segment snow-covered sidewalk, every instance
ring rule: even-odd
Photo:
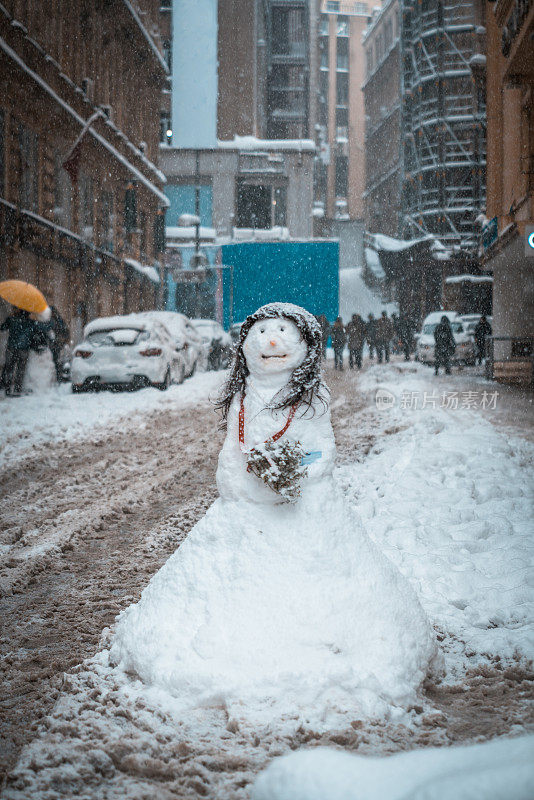
[[[126,679],[107,665],[108,632],[103,635],[101,652],[66,676],[54,711],[39,724],[35,740],[24,749],[5,793],[6,799],[79,797],[89,800],[160,798],[249,798],[254,775],[274,757],[311,744],[327,744],[375,755],[407,749],[523,733],[533,726],[527,710],[533,682],[526,660],[534,654],[532,635],[532,545],[534,444],[521,435],[521,427],[514,427],[514,412],[500,405],[501,388],[464,374],[434,381],[431,371],[415,363],[368,367],[362,374],[328,372],[332,393],[332,415],[341,457],[336,473],[348,500],[355,506],[371,536],[410,580],[435,626],[448,668],[443,685],[428,685],[418,705],[399,718],[370,721],[350,712],[344,729],[322,733],[302,726],[294,731],[276,721],[258,731],[237,725],[222,708],[202,709],[184,719],[174,713],[171,699],[147,692],[138,680]],[[145,414],[171,401],[187,403],[212,391],[211,376],[200,376],[166,394],[148,392],[146,399],[135,395],[78,396],[48,409],[67,409],[87,400],[91,423],[83,427],[85,436],[118,422],[125,435],[142,421]],[[48,430],[42,419],[32,428],[29,397],[18,421],[28,435],[24,443],[11,442],[9,456],[26,451],[29,444],[73,435],[73,425],[54,421]],[[140,404],[124,410],[123,402]]]
[[[146,388],[132,392],[125,391],[119,392],[103,391],[96,393],[72,394],[70,384],[54,385],[19,398],[9,398],[0,393],[0,428],[3,432],[0,442],[0,462],[3,467],[26,455],[29,448],[60,441],[80,439],[89,435],[97,435],[134,417],[141,421],[144,414],[208,401],[209,397],[216,392],[222,380],[222,373],[207,372],[198,374],[179,385],[173,385],[164,393],[155,388]]]

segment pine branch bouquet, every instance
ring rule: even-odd
[[[307,475],[307,467],[301,463],[305,453],[300,441],[285,439],[277,443],[270,438],[263,444],[252,449],[248,456],[248,469],[263,481],[266,485],[283,498],[287,502],[295,502],[301,495],[300,481]]]

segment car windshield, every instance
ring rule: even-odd
[[[95,346],[111,346],[131,345],[136,344],[149,338],[149,332],[137,329],[120,328],[118,329],[112,329],[95,331],[89,334],[87,338],[90,343]]]
[[[430,323],[432,324],[427,324],[423,326],[422,333],[428,335],[433,334],[436,328],[439,323]],[[461,323],[452,321],[451,324],[452,331],[455,333],[463,333],[463,327]]]

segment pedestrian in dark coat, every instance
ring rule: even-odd
[[[376,337],[378,358],[378,362],[382,363],[384,356],[386,362],[389,362],[390,354],[390,346],[394,331],[392,322],[388,317],[386,311],[383,311],[381,316],[376,323]]]
[[[477,352],[476,356],[478,364],[482,364],[482,361],[485,355],[485,342],[486,336],[490,336],[492,333],[492,328],[485,315],[482,315],[474,330],[474,335]]]
[[[434,331],[435,349],[435,374],[438,375],[439,367],[443,365],[446,374],[451,374],[451,358],[455,351],[456,346],[450,322],[447,316],[443,315],[440,322],[436,327]]]
[[[331,329],[330,334],[334,351],[335,369],[343,370],[343,352],[346,342],[346,332],[341,317],[338,317]]]
[[[397,326],[399,338],[404,355],[404,361],[410,361],[410,355],[413,345],[413,326],[410,318],[406,315],[400,315]]]
[[[351,320],[346,327],[346,331],[348,340],[349,354],[349,366],[352,370],[355,364],[358,369],[361,369],[362,363],[362,354],[366,333],[366,326],[364,321],[359,314],[353,314]]]
[[[322,356],[323,360],[326,359],[326,351],[328,339],[330,335],[330,325],[325,315],[321,313],[317,318],[321,328],[322,342]]]
[[[368,316],[368,320],[366,324],[366,337],[369,348],[369,356],[372,360],[374,356],[374,351],[377,350],[377,345],[376,338],[377,334],[376,327],[376,319],[375,321],[374,316],[371,312]]]
[[[62,367],[60,358],[63,348],[68,342],[70,338],[70,333],[67,325],[56,307],[51,305],[51,317],[48,326],[48,345],[51,352],[55,368],[57,383],[61,382],[62,374]]]
[[[17,309],[0,325],[0,330],[8,330],[8,338],[4,364],[0,381],[1,385],[5,390],[7,396],[20,396],[21,392],[29,353],[35,333],[35,324],[26,310]]]

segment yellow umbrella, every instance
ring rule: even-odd
[[[7,280],[0,283],[0,296],[10,304],[28,312],[46,316],[48,305],[44,295],[33,285],[23,281],[17,280]]]

